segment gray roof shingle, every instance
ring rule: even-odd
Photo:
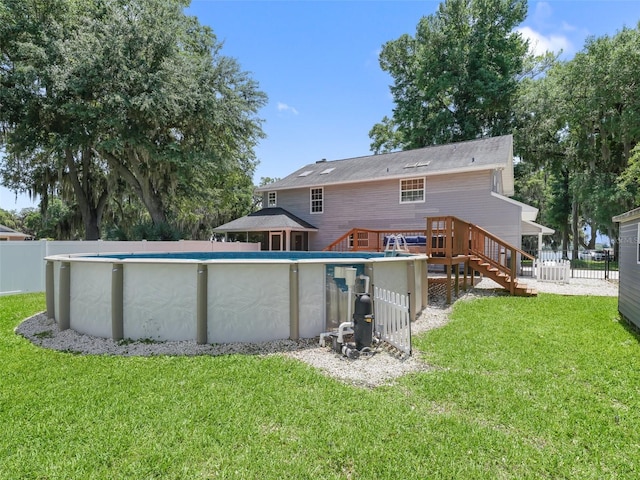
[[[443,145],[433,146],[412,150],[329,161],[322,161],[306,165],[281,180],[258,188],[257,191],[267,191],[379,180],[397,178],[433,175],[476,170],[503,169],[503,183],[507,194],[512,189],[513,179],[512,146],[513,142],[512,135],[506,135]]]
[[[263,231],[292,229],[290,230],[316,231],[317,228],[282,208],[278,207],[265,208],[215,228],[214,231],[219,232],[258,232]]]

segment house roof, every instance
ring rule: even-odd
[[[29,238],[29,235],[22,233],[0,224],[0,238],[10,238],[15,239],[17,238],[22,239]]]
[[[219,232],[255,232],[277,230],[312,231],[317,231],[317,228],[282,208],[278,207],[265,208],[215,228],[214,231]]]
[[[553,235],[555,232],[555,230],[545,226],[532,221],[523,219],[521,222],[522,235],[536,235],[540,233],[544,235]]]
[[[486,170],[502,170],[503,189],[506,195],[513,195],[513,135],[494,137],[404,151],[329,161],[322,161],[306,165],[281,180],[256,189],[261,192],[268,191],[352,183],[421,176],[427,176]]]
[[[623,222],[632,221],[637,219],[640,218],[640,207],[637,208],[619,215],[613,217],[612,220],[614,222]]]

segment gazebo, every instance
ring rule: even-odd
[[[307,251],[309,247],[308,232],[318,232],[317,228],[282,208],[276,207],[269,207],[260,210],[215,228],[214,232],[226,234],[233,233],[261,233],[262,250],[275,251]]]

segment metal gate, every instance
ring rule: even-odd
[[[411,355],[411,327],[409,301],[409,295],[403,295],[384,289],[378,287],[374,287],[374,309],[376,329],[380,334],[382,340],[388,343],[404,353]]]

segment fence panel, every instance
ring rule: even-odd
[[[5,241],[0,243],[0,295],[19,293],[41,292],[45,290],[45,265],[46,241]]]
[[[538,280],[552,282],[568,282],[570,277],[570,263],[568,260],[550,261],[538,261],[536,263],[536,276]]]
[[[402,352],[411,355],[411,337],[410,304],[408,295],[403,295],[384,289],[378,287],[374,287],[374,303],[376,328],[380,333],[382,339]]]
[[[242,251],[260,251],[260,245],[256,243],[195,241],[183,240],[175,242],[149,241],[53,241],[42,240],[40,241],[8,241],[0,242],[0,295],[9,294],[35,292],[43,292],[46,288],[45,282],[46,256],[82,253],[107,253],[120,252],[124,253],[145,252],[203,252]]]
[[[570,278],[583,279],[593,279],[618,280],[618,261],[606,251],[601,257],[593,258],[586,256],[585,252],[580,252],[577,259],[568,258],[564,258],[561,251],[544,250],[541,252],[528,252],[537,258],[538,264],[546,262],[553,262],[570,261]],[[536,275],[536,268],[531,268],[530,264],[523,261],[520,270],[519,275],[524,276]],[[571,252],[569,251],[567,256],[571,257]]]

